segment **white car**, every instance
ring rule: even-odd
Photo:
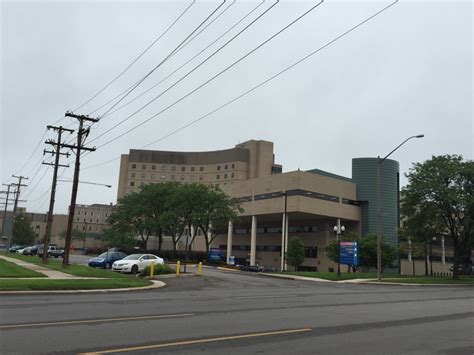
[[[114,271],[128,273],[133,273],[135,274],[141,271],[148,266],[150,266],[153,261],[155,264],[164,264],[164,260],[156,255],[150,254],[132,254],[120,260],[114,262],[112,266],[112,270]]]

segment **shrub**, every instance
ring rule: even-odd
[[[154,275],[173,274],[176,272],[173,268],[166,264],[156,264],[154,268]],[[150,267],[148,266],[144,268],[140,274],[142,276],[150,276]]]

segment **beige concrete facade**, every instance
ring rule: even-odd
[[[274,173],[281,172],[281,166],[274,163],[273,146],[272,142],[252,140],[240,144],[233,148],[225,150],[205,152],[184,152],[133,150],[126,155],[122,155],[121,159],[117,197],[119,199],[129,192],[137,191],[146,184],[174,181],[185,183],[201,183],[216,184],[222,186],[231,185],[238,181],[246,180],[258,177],[268,176]]]
[[[35,243],[42,242],[46,233],[47,215],[46,213],[29,213],[23,209],[19,209],[17,213],[17,217],[26,216],[30,221],[30,225],[35,234]],[[64,240],[60,238],[60,234],[67,229],[68,215],[56,214],[53,217],[53,222],[51,228],[51,243],[57,244],[60,246],[64,246]],[[4,224],[3,223],[3,213],[0,217],[0,225]],[[7,212],[7,218],[11,218],[12,212]]]
[[[96,204],[88,205],[76,204],[75,210],[73,228],[75,228],[85,232],[99,234],[103,234],[108,227],[107,219],[113,211],[116,205],[110,204]]]
[[[329,271],[336,269],[336,264],[329,260],[324,253],[325,246],[335,239],[333,228],[337,223],[338,218],[348,231],[360,233],[361,210],[356,200],[356,185],[348,180],[312,173],[300,171],[286,173],[242,181],[221,188],[228,194],[241,200],[244,212],[240,214],[240,219],[238,223],[234,223],[231,231],[224,232],[215,239],[213,246],[226,251],[230,232],[232,236],[232,253],[238,263],[253,263],[252,257],[252,223],[256,224],[255,229],[256,233],[255,264],[269,266],[281,269],[282,265],[281,254],[284,237],[284,230],[283,224],[286,198],[286,211],[288,218],[288,238],[299,237],[303,239],[306,257],[301,267],[312,270]]]
[[[239,219],[227,230],[223,230],[211,246],[221,248],[225,254],[228,249],[239,263],[270,266],[280,269],[285,267],[282,256],[290,238],[297,236],[303,238],[306,257],[302,267],[308,269],[326,271],[334,270],[337,266],[327,258],[324,252],[324,247],[336,238],[333,229],[339,219],[349,232],[361,233],[361,210],[357,197],[357,185],[348,178],[317,170],[310,172],[296,171],[283,173],[280,165],[275,164],[272,142],[252,140],[237,145],[231,149],[212,152],[177,152],[130,150],[129,155],[122,155],[119,178],[118,199],[129,192],[138,191],[145,184],[173,181],[184,183],[196,183],[217,184],[228,194],[240,200],[244,210]],[[194,250],[205,250],[204,237],[198,236],[195,241]],[[157,243],[152,238],[149,244]],[[284,228],[285,215],[287,222]]]

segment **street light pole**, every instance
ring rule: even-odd
[[[338,264],[337,269],[337,275],[339,276],[341,275],[340,264],[340,253],[341,249],[340,247],[341,239],[341,235],[345,230],[345,226],[341,226],[340,220],[339,217],[337,220],[337,224],[333,229],[336,235],[337,242],[338,246],[337,259],[338,257],[337,264]]]
[[[381,215],[380,192],[380,167],[383,162],[393,153],[397,150],[403,145],[410,140],[416,138],[422,138],[425,136],[422,134],[409,137],[406,139],[389,153],[385,157],[381,159],[379,155],[377,158],[376,175],[376,223],[377,245],[377,277],[379,281],[382,280],[382,262],[381,239]]]

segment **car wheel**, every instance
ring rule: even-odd
[[[105,267],[106,269],[110,269],[112,266],[112,264],[110,263],[106,263]]]
[[[139,269],[137,265],[133,265],[131,269],[132,274],[137,274],[139,270]]]

